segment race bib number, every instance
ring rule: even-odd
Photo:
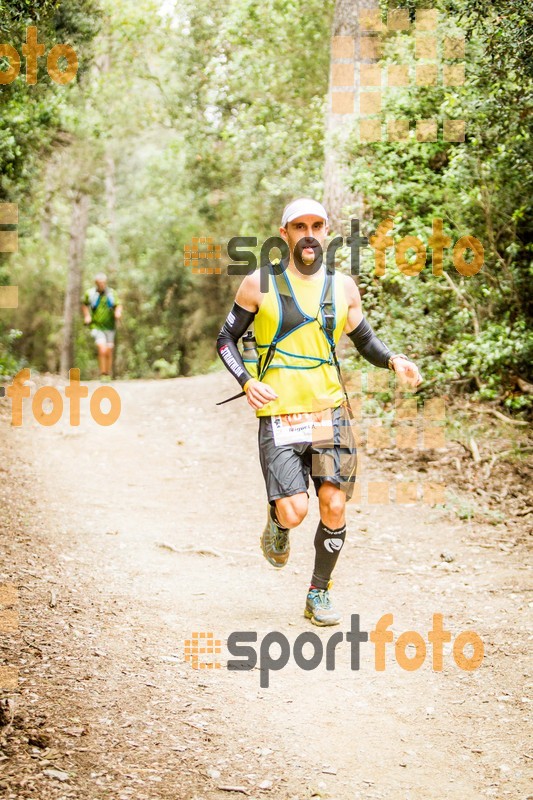
[[[279,446],[307,442],[316,444],[325,443],[332,438],[332,431],[331,410],[324,411],[271,416],[275,446]]]

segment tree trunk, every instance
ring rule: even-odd
[[[119,255],[117,231],[116,216],[116,188],[115,161],[112,155],[108,152],[105,159],[106,164],[105,187],[106,201],[108,216],[108,233],[109,239],[111,276],[112,280],[116,280],[116,276],[119,268]]]
[[[63,340],[60,363],[60,373],[66,377],[70,368],[74,367],[74,345],[75,323],[76,317],[79,313],[81,297],[83,270],[83,259],[88,221],[89,201],[89,195],[79,190],[74,197],[70,236],[68,263],[68,275],[64,309],[64,323]]]
[[[361,39],[359,15],[362,10],[379,9],[379,0],[337,0],[331,34],[331,52],[326,131],[324,180],[324,202],[330,218],[330,228],[338,233],[345,234],[345,223],[352,215],[362,218],[362,196],[350,189],[350,176],[343,152],[347,138],[359,116],[359,104],[360,84],[359,65],[362,57],[360,43]],[[336,114],[333,104],[333,95],[338,93],[348,100],[347,93],[354,92],[354,102],[353,109]],[[344,64],[348,68],[354,65],[354,76],[349,72],[346,84],[341,87],[339,83],[339,76],[334,76],[334,68]],[[340,49],[338,39],[336,43],[333,37],[349,37],[354,43],[352,55]],[[371,59],[363,58],[364,62],[370,63]]]
[[[45,196],[40,228],[41,238],[44,244],[49,242],[50,238],[52,219],[52,206],[53,194],[55,186],[55,170],[53,167],[53,161],[51,158],[47,163],[46,167],[44,184]]]

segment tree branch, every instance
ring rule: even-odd
[[[480,326],[475,307],[467,299],[465,295],[454,282],[448,273],[444,269],[443,273],[446,280],[454,292],[461,300],[466,308],[470,311],[475,335],[479,337],[480,331]]]

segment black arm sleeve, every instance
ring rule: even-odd
[[[390,350],[376,335],[364,316],[362,320],[354,330],[347,334],[354,344],[359,353],[370,363],[377,367],[388,368],[389,358],[394,354]]]
[[[235,303],[232,308],[227,317],[225,322],[218,335],[216,345],[218,354],[226,367],[236,379],[242,387],[252,377],[246,369],[237,345],[238,340],[247,331],[255,316],[255,312],[251,312]]]

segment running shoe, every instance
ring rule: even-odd
[[[328,589],[320,589],[318,588],[309,590],[306,601],[304,616],[317,626],[327,626],[339,624],[341,620],[341,615],[333,608],[329,593],[332,584],[331,580],[328,585]]]
[[[262,552],[267,561],[274,567],[278,569],[282,568],[288,561],[290,550],[289,529],[285,529],[278,526],[272,519],[269,506],[267,513],[267,522],[260,539]]]

